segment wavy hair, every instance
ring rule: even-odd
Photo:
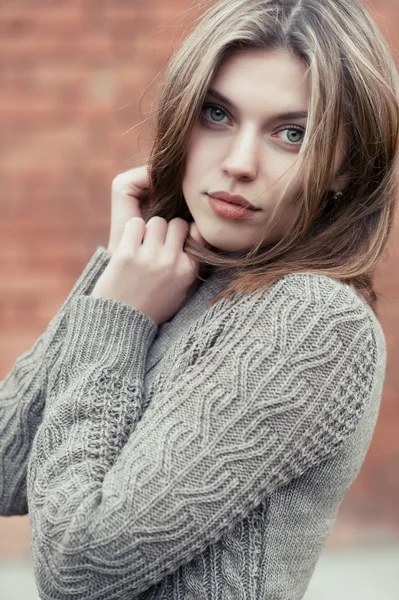
[[[189,235],[184,250],[199,264],[202,276],[208,270],[233,268],[233,275],[224,289],[209,304],[237,293],[259,293],[289,273],[307,272],[327,276],[353,286],[366,300],[375,313],[378,298],[373,286],[372,276],[384,253],[393,225],[398,194],[399,75],[388,43],[359,0],[220,0],[199,17],[194,27],[171,58],[165,69],[162,88],[156,107],[156,131],[149,159],[150,185],[149,216],[161,216],[168,221],[175,217],[194,220],[183,197],[182,186],[190,132],[200,116],[206,93],[221,62],[232,53],[247,49],[287,50],[304,61],[310,78],[311,88],[306,134],[287,185],[276,201],[271,219],[277,218],[289,186],[301,173],[303,184],[293,200],[302,207],[287,233],[276,242],[262,247],[261,241],[247,252],[229,254],[208,244],[202,249]],[[335,202],[329,184],[333,173],[334,159],[340,127],[344,128],[349,143],[341,169],[351,174],[341,202]]]

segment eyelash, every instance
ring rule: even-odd
[[[296,125],[290,125],[280,130],[278,133],[289,130],[293,130],[301,132],[305,135],[305,129]],[[216,104],[209,103],[203,105],[202,110],[209,108],[216,108],[220,110],[227,116],[226,110],[222,107]],[[201,114],[202,118],[208,123],[218,124],[219,123],[206,118],[203,114]],[[283,142],[286,146],[299,146],[301,143]]]

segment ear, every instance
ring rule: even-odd
[[[333,178],[330,188],[334,193],[337,192],[342,191],[342,193],[349,184],[351,179],[350,173],[351,172],[347,171],[346,172],[339,175]]]
[[[351,175],[348,166],[346,153],[347,147],[346,138],[343,130],[341,128],[336,152],[334,166],[334,176],[331,181],[330,188],[333,192],[344,191],[349,184],[351,179]]]

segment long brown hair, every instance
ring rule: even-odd
[[[185,251],[204,268],[234,268],[234,275],[223,290],[210,303],[237,293],[260,293],[283,276],[291,273],[306,272],[327,276],[354,286],[364,297],[376,314],[377,295],[373,287],[372,276],[381,259],[393,226],[398,194],[399,75],[387,42],[359,0],[221,0],[206,10],[190,34],[185,38],[167,66],[156,111],[156,134],[149,160],[151,188],[150,197],[150,216],[159,215],[168,221],[176,216],[193,221],[182,192],[182,186],[189,135],[200,114],[208,87],[219,65],[230,53],[252,48],[286,49],[306,63],[311,83],[309,114],[305,138],[287,186],[276,202],[271,219],[277,218],[286,191],[299,174],[303,175],[303,185],[294,200],[301,205],[298,216],[285,236],[275,243],[262,247],[261,242],[248,252],[229,255],[207,244],[203,249],[190,237],[186,240]],[[329,187],[339,132],[342,125],[349,142],[342,169],[349,171],[350,179],[341,202],[335,202]]]

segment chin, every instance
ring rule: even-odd
[[[213,250],[217,252],[224,253],[240,253],[249,252],[250,249],[245,247],[239,246],[235,244],[231,243],[222,243],[218,242],[216,243],[212,243],[211,241],[209,242],[211,245]]]
[[[213,232],[213,234],[205,231],[203,233],[198,225],[198,227],[202,236],[211,247],[212,250],[217,252],[219,251],[225,253],[234,253],[247,251],[247,249],[241,245],[239,245],[232,240],[228,240],[224,239],[222,235],[218,235]]]
[[[249,251],[246,248],[234,246],[235,245],[218,245],[216,248],[222,252],[229,253],[238,253],[245,252]]]
[[[229,232],[229,223],[217,222],[217,217],[209,219],[208,215],[198,214],[193,214],[197,211],[193,211],[192,214],[200,233],[204,240],[211,246],[213,250],[229,253],[248,252],[250,248],[249,242],[245,243],[245,239],[237,239],[237,234],[235,234],[230,230]]]

